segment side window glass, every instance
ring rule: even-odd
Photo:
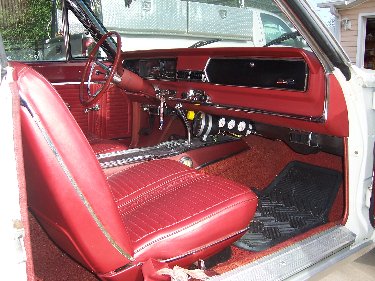
[[[64,42],[62,23],[62,14],[61,9],[62,5],[60,1],[56,2],[56,0],[54,0],[51,9],[51,24],[50,28],[51,30],[49,38],[43,42],[42,55],[41,60],[66,60],[66,48]]]
[[[273,40],[280,37],[282,35],[286,33],[291,32],[291,29],[280,19],[271,15],[261,13],[261,17],[264,29],[266,43],[268,43]]]
[[[269,14],[264,13],[260,13],[264,31],[266,44],[284,35],[295,31],[295,29],[286,24],[287,21],[282,19]],[[303,48],[309,50],[309,47],[306,42],[302,37],[298,37],[294,39],[288,39],[281,42],[276,45],[292,46],[291,47]]]
[[[95,45],[95,41],[90,35],[89,33],[71,11],[69,11],[68,14],[69,29],[70,39],[70,50],[72,58],[77,59],[87,58],[90,52]],[[103,20],[102,11],[101,0],[83,0],[91,9],[97,18],[101,21]],[[105,52],[99,52],[101,57],[105,56]]]
[[[4,41],[4,45],[8,60],[29,61],[59,61],[66,60],[66,48],[63,33],[62,15],[63,16],[61,0],[25,0],[21,1],[3,0],[0,3],[0,32]],[[87,57],[89,52],[94,45],[94,41],[73,13],[69,11],[68,16],[71,52],[72,58],[83,58]],[[97,0],[85,0],[92,9],[99,19],[101,19],[101,1]]]
[[[62,5],[58,3],[55,8],[53,12],[52,23],[53,29],[55,30],[54,34],[46,43],[44,47],[44,60],[64,60],[66,57],[66,48],[63,33],[64,28],[62,19],[63,15]],[[71,11],[68,11],[69,37],[70,48],[71,58],[78,59],[87,57],[91,47],[93,45],[94,41],[83,26]]]
[[[0,2],[0,33],[3,35],[4,45],[8,60],[33,61],[40,60],[44,60],[45,43],[52,37],[60,36],[55,34],[51,24],[53,2],[50,0],[31,0],[19,1],[5,0]]]

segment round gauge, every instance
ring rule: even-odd
[[[251,134],[253,130],[253,128],[252,124],[249,124],[248,127],[246,134],[246,136]]]
[[[235,126],[235,119],[234,121],[233,119],[229,121],[228,124],[228,129],[233,129]]]
[[[219,128],[221,128],[225,126],[226,121],[224,117],[222,117],[221,119],[220,117],[218,124]]]
[[[237,128],[239,132],[241,132],[245,130],[246,128],[246,122],[242,121],[238,123]]]
[[[181,163],[191,168],[193,167],[193,160],[189,157],[185,156],[183,157],[178,161]]]

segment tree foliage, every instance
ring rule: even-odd
[[[9,10],[3,10],[0,15],[2,23],[7,23],[0,27],[0,31],[2,34],[4,40],[16,42],[33,42],[43,40],[48,38],[51,21],[51,7],[52,3],[51,0],[23,0],[26,2],[22,8]]]

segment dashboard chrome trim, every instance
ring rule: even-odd
[[[265,110],[253,108],[244,107],[225,104],[218,104],[210,102],[200,102],[187,100],[179,98],[169,97],[168,100],[176,102],[186,103],[203,106],[212,107],[219,109],[223,109],[231,111],[248,113],[251,114],[261,114],[292,119],[317,123],[323,123],[327,120],[326,115],[327,117],[327,111],[325,108],[321,116],[307,116],[290,114],[286,113],[276,112]]]

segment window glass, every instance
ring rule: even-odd
[[[288,28],[284,23],[283,25],[282,21],[275,17],[262,13],[261,16],[263,23],[265,35],[266,43],[268,43],[273,40],[288,32],[291,32],[290,28]]]
[[[77,59],[82,58],[86,58],[94,44],[94,40],[90,37],[88,32],[71,11],[68,11],[69,35],[70,49],[70,53],[73,58]],[[57,4],[55,11],[55,16],[56,20],[52,22],[55,27],[56,32],[56,36],[52,37],[48,40],[46,42],[44,49],[44,60],[64,60],[66,57],[66,48],[64,39],[61,35],[63,34],[63,23],[62,19],[63,13],[61,4]],[[92,4],[93,1],[86,1],[88,5],[98,7],[93,11],[100,12],[100,6]]]
[[[45,0],[26,0],[20,1],[8,0],[0,1],[0,32],[3,36],[5,49],[8,60],[33,61],[57,61],[66,59],[66,44],[63,37],[62,10],[62,5],[61,0],[57,1]],[[94,41],[82,25],[70,10],[68,16],[70,39],[71,54],[73,58],[85,58],[93,46]],[[101,0],[84,0],[92,9],[99,19],[102,19],[101,12]]]
[[[129,51],[147,49],[161,49],[195,47],[261,47],[280,35],[294,31],[292,25],[272,0],[147,0],[119,0],[102,1],[101,8],[102,21],[107,30],[119,31],[123,39],[122,47],[124,51]],[[298,47],[300,40],[290,39],[274,45],[284,45]]]
[[[83,0],[95,14],[98,20],[102,22],[106,29],[119,32],[122,38],[122,50],[127,51],[149,49],[161,49],[195,47],[260,47],[283,35],[295,31],[292,25],[272,0],[120,0]],[[0,31],[4,38],[6,50],[9,59],[18,60],[66,60],[66,43],[63,38],[62,9],[61,0],[0,0]],[[70,54],[72,58],[77,59],[86,58],[89,52],[94,45],[94,41],[73,13],[69,11],[68,16],[70,40]],[[300,37],[290,39],[286,38],[270,45],[280,45],[307,48]],[[100,51],[101,57],[105,52]]]
[[[15,1],[5,0],[0,2],[0,33],[2,34],[6,53],[9,60],[21,60],[26,61],[43,59],[44,42],[53,36],[51,26],[51,18],[52,4],[51,0],[33,0]]]
[[[234,0],[190,0],[190,2],[194,2],[210,4],[220,5],[232,7],[240,7],[242,1]]]
[[[268,43],[278,38],[284,34],[292,32],[291,28],[290,28],[280,19],[276,17],[269,14],[261,13],[261,17],[264,29],[266,43]],[[290,39],[285,41],[280,44],[287,45],[291,43]]]

